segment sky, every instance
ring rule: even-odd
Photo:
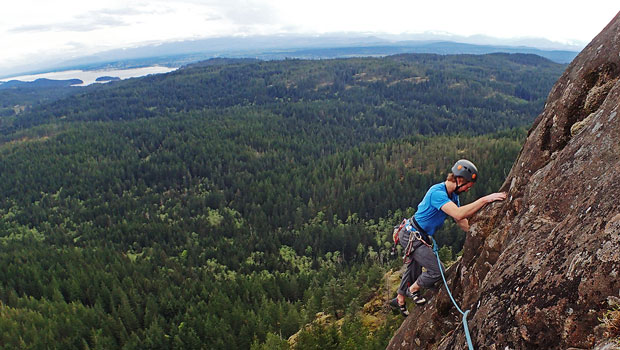
[[[620,10],[620,0],[522,0],[516,1],[494,0],[447,0],[439,1],[417,0],[159,0],[20,0],[4,2],[0,16],[0,71],[16,70],[44,63],[58,62],[112,49],[133,47],[164,42],[218,37],[287,34],[320,35],[334,33],[391,34],[416,34],[429,32],[448,33],[461,36],[484,35],[501,38],[545,38],[553,41],[584,46],[600,32]]]

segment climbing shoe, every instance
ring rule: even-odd
[[[398,302],[397,298],[393,298],[390,302],[389,304],[392,309],[394,313],[400,313],[403,317],[407,317],[409,314],[409,313],[406,307],[406,303],[405,305],[400,305]]]
[[[419,291],[413,292],[413,293],[407,290],[406,292],[406,296],[412,299],[415,304],[417,305],[421,305],[425,304],[427,300],[422,296],[421,296]]]

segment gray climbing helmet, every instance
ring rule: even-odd
[[[459,177],[459,176],[470,182],[475,182],[478,177],[478,171],[475,165],[471,162],[465,159],[461,159],[456,162],[452,168],[452,172],[455,176]]]

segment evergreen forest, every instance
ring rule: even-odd
[[[412,214],[430,185],[443,181],[451,165],[460,158],[471,159],[481,171],[478,183],[460,199],[463,205],[500,188],[518,154],[529,127],[542,110],[547,94],[566,66],[530,54],[458,55],[407,54],[377,58],[267,61],[216,59],[189,65],[171,73],[81,87],[30,88],[20,87],[0,89],[0,349],[383,349],[402,320],[381,306],[369,311],[371,300],[391,298],[396,290],[386,286],[385,275],[399,269],[403,261],[390,255],[392,227]],[[449,220],[436,236],[445,263],[457,259],[466,235]],[[320,316],[333,320],[307,326]]]

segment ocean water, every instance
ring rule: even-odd
[[[121,79],[125,79],[144,76],[152,74],[156,74],[167,73],[175,70],[178,68],[173,68],[161,66],[150,66],[141,68],[123,69],[95,70],[90,71],[76,70],[72,70],[53,72],[31,75],[18,76],[0,79],[5,82],[12,80],[26,81],[33,81],[42,78],[57,80],[80,79],[85,83],[75,86],[84,86],[96,83],[96,79],[103,76],[116,77]]]

